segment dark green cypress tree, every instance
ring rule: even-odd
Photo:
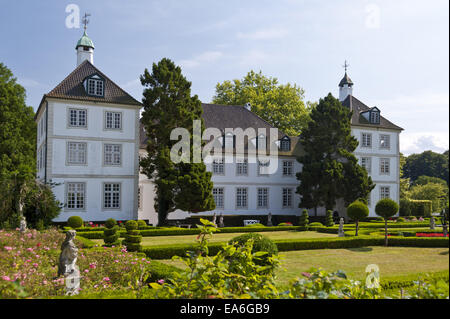
[[[311,119],[307,127],[300,136],[300,140],[303,150],[303,155],[299,156],[298,160],[303,166],[302,172],[297,174],[297,178],[301,182],[297,189],[302,198],[300,206],[306,208],[314,208],[317,216],[317,207],[324,207],[328,210],[332,210],[335,206],[337,200],[342,198],[348,204],[360,197],[367,197],[374,186],[366,171],[358,165],[357,160],[352,153],[357,148],[358,142],[351,134],[350,120],[352,113],[345,107],[330,93],[325,98],[321,99],[310,115]]]
[[[191,134],[190,141],[190,163],[175,163],[171,161],[170,154],[173,145],[178,142],[170,139],[171,131],[176,128],[185,128],[192,134],[193,120],[200,120],[202,133],[204,128],[201,103],[197,96],[191,96],[191,83],[181,74],[181,68],[175,65],[171,60],[165,58],[153,65],[151,74],[147,69],[141,77],[141,83],[145,88],[143,94],[144,111],[142,115],[142,121],[145,127],[148,138],[147,150],[148,156],[141,161],[143,172],[155,183],[156,191],[155,207],[158,213],[158,224],[163,225],[167,223],[167,217],[169,213],[177,209],[193,212],[209,211],[215,208],[212,191],[211,173],[206,171],[205,163],[193,163],[193,139]]]

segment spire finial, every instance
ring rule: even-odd
[[[345,62],[343,66],[345,70],[345,73],[347,73],[347,69],[350,65],[346,62],[348,61],[346,59]]]
[[[84,30],[86,33],[87,25],[89,22],[89,21],[88,17],[92,15],[88,13],[85,13],[84,17],[82,18],[82,22],[84,25]]]

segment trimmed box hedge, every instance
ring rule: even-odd
[[[357,237],[329,238],[305,239],[279,240],[274,241],[279,251],[309,250],[322,249],[330,249],[357,248],[371,246],[384,246],[384,238],[380,236],[359,236]],[[199,245],[191,244],[181,244],[177,245],[165,245],[148,247],[144,247],[142,251],[150,258],[155,259],[169,259],[175,256],[185,256],[187,251],[196,250]],[[448,238],[424,238],[408,237],[404,238],[389,238],[389,246],[410,247],[449,247],[449,242]],[[210,255],[215,255],[226,243],[210,243],[208,246]]]

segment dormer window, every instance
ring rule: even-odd
[[[104,95],[104,80],[97,75],[94,75],[86,79],[85,84],[85,88],[88,95],[94,96],[98,96],[103,97]]]
[[[291,143],[289,138],[286,135],[280,142],[280,150],[282,151],[286,151],[286,152],[290,151],[291,147]]]
[[[380,112],[378,108],[375,107],[371,109],[369,113],[369,120],[371,124],[379,124],[380,122]]]

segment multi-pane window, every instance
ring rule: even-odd
[[[368,147],[368,148],[372,147],[372,134],[368,133],[362,133],[362,141],[361,146],[364,147]]]
[[[224,188],[213,188],[213,196],[216,206],[216,208],[224,208]]]
[[[72,127],[86,127],[87,125],[87,110],[85,109],[69,109],[69,126]]]
[[[390,135],[380,135],[380,148],[383,149],[390,149]]]
[[[248,206],[248,189],[246,188],[237,188],[236,191],[236,208],[247,208]]]
[[[267,208],[268,206],[268,188],[258,188],[257,191],[257,207],[260,208]]]
[[[246,159],[239,159],[237,160],[236,169],[236,175],[248,175],[248,160]]]
[[[257,148],[260,149],[265,149],[267,148],[266,143],[266,136],[262,134],[257,137]]]
[[[87,143],[83,142],[68,142],[67,145],[67,163],[73,165],[82,165],[86,164],[87,152]]]
[[[108,129],[121,129],[122,127],[122,113],[120,112],[111,112],[107,111],[109,112],[105,112],[105,128]]]
[[[121,165],[121,154],[122,149],[121,144],[104,144],[104,165]]]
[[[103,80],[91,79],[89,79],[87,84],[88,92],[89,95],[102,96],[104,95],[104,84]]]
[[[212,168],[213,174],[222,175],[224,175],[224,162],[223,158],[219,158],[221,159],[214,159],[212,163]]]
[[[362,157],[361,160],[361,165],[365,170],[366,168],[367,173],[371,174],[371,158],[369,157]]]
[[[380,199],[390,198],[390,187],[388,186],[381,186],[380,189]]]
[[[367,206],[369,206],[370,208],[371,204],[371,193],[369,193],[367,197]]]
[[[78,182],[76,183],[68,183],[67,186],[67,192],[66,205],[68,209],[84,209],[85,207],[85,194],[86,188],[85,183]]]
[[[106,209],[119,209],[120,207],[120,199],[121,187],[120,183],[105,183],[104,185],[103,198],[103,207]]]
[[[257,167],[258,171],[258,175],[267,175],[269,174],[270,160],[258,160],[258,164]]]
[[[283,161],[283,176],[292,176],[293,174],[293,161]]]
[[[390,171],[390,159],[388,158],[380,158],[380,174],[387,175],[389,175]]]
[[[378,112],[370,112],[370,123],[377,124],[381,123],[380,122],[380,113]]]
[[[290,145],[290,140],[286,139],[285,140],[281,140],[280,146],[280,150],[283,151],[290,151],[291,146]]]
[[[283,208],[287,208],[292,207],[292,196],[293,192],[292,188],[283,188],[282,191],[282,204]]]

